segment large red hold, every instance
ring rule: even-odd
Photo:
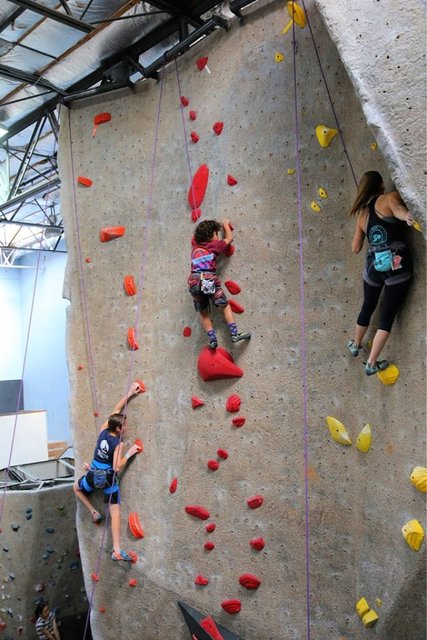
[[[241,611],[241,601],[238,599],[228,599],[230,600],[225,600],[221,602],[221,606],[227,613],[231,614],[235,614]]]
[[[232,356],[228,351],[220,347],[214,350],[210,349],[209,347],[205,347],[199,354],[197,366],[201,378],[205,381],[212,381],[214,380],[241,377],[244,375],[244,371],[234,363]]]
[[[241,405],[241,401],[240,397],[236,394],[232,394],[234,395],[229,396],[226,402],[226,410],[231,413],[234,413],[239,411]]]
[[[203,507],[199,505],[187,505],[185,508],[186,513],[202,520],[207,520],[210,516],[210,514],[208,510]]]
[[[247,574],[242,574],[239,578],[239,583],[244,587],[249,590],[257,590],[261,583],[260,579],[256,576],[252,574],[246,573]]]
[[[203,163],[197,170],[193,177],[191,185],[188,192],[188,201],[190,206],[192,210],[196,209],[200,207],[203,201],[206,191],[209,178],[209,169],[207,165]]]

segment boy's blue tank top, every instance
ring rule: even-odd
[[[102,463],[102,468],[107,468],[103,465],[109,465],[107,466],[113,468],[113,460],[114,452],[120,442],[119,437],[113,435],[106,429],[100,432],[95,448],[93,460],[99,463]]]

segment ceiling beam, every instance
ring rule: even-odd
[[[52,190],[53,187],[60,184],[60,177],[56,176],[36,186],[31,189],[20,194],[10,200],[0,204],[0,211],[7,209],[28,199],[34,199],[38,195],[43,192],[48,190]],[[0,217],[0,223],[4,221]]]
[[[74,29],[87,33],[89,33],[94,30],[94,27],[87,23],[73,17],[67,14],[64,14],[39,4],[33,0],[8,0],[18,5],[22,8],[27,9],[33,12],[40,14],[46,18],[54,20]]]
[[[51,90],[60,95],[65,95],[66,92],[52,84],[41,76],[27,72],[1,64],[0,65],[0,76],[16,80],[20,82],[24,82],[31,85],[37,85]]]
[[[23,13],[25,9],[23,8],[17,8],[4,20],[0,23],[0,33],[2,32],[8,27]]]

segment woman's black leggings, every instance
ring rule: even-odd
[[[378,328],[388,332],[390,332],[397,313],[403,305],[411,284],[411,279],[402,283],[393,285],[384,285],[384,296],[380,319]],[[363,305],[357,320],[357,324],[365,327],[369,326],[371,317],[377,306],[378,302],[383,286],[373,286],[364,281],[364,300]]]

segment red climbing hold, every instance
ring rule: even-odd
[[[187,107],[189,105],[189,101],[185,96],[181,96],[180,99],[182,106]]]
[[[138,558],[137,554],[133,551],[130,550],[128,553],[128,554],[131,558],[131,560],[132,564],[136,564]]]
[[[239,182],[230,174],[228,174],[227,178],[227,182],[229,186],[234,186]]]
[[[141,379],[136,379],[135,382],[138,386],[138,393],[143,393],[146,391],[146,387],[144,383]]]
[[[209,584],[209,580],[202,575],[201,574],[197,575],[193,583],[199,586],[205,586]]]
[[[232,419],[232,424],[236,427],[242,427],[245,423],[245,417],[241,416],[240,416]]]
[[[134,440],[134,444],[138,447],[138,450],[137,455],[138,455],[144,451],[144,445],[142,441],[142,440],[137,438],[137,439]]]
[[[257,551],[261,551],[264,547],[265,546],[265,542],[263,538],[259,537],[260,538],[255,538],[250,540],[250,545],[253,549]]]
[[[234,300],[232,299],[231,298],[228,302],[233,312],[239,314],[243,313],[245,310],[245,308]]]
[[[230,395],[226,402],[226,408],[228,412],[233,413],[238,412],[240,408],[241,403],[241,399],[240,398],[237,394]]]
[[[213,532],[215,530],[216,526],[216,524],[214,523],[208,523],[205,527],[206,531],[209,533]]]
[[[100,230],[100,242],[107,242],[124,235],[126,230],[125,226],[118,226],[116,227],[105,227]]]
[[[199,140],[199,136],[196,132],[192,131],[190,134],[190,135],[192,142],[196,144]]]
[[[78,365],[77,368],[78,371],[80,371],[84,369],[83,365]]]
[[[226,249],[224,253],[225,256],[230,257],[234,254],[235,250],[235,246],[233,244],[229,244]]]
[[[199,505],[187,505],[185,508],[186,513],[202,520],[207,520],[210,516],[210,514],[208,510],[203,507]]]
[[[128,584],[129,584],[130,587],[136,587],[138,583],[137,580],[138,579],[133,578],[131,579],[130,579]]]
[[[260,495],[256,495],[247,499],[247,502],[248,506],[252,509],[256,509],[262,506],[264,500],[262,496]]]
[[[202,628],[208,633],[209,637],[213,640],[224,640],[224,638],[219,631],[213,619],[209,615],[209,617],[202,619],[199,623]]]
[[[97,129],[98,125],[111,121],[111,114],[108,112],[102,112],[100,113],[95,115],[94,118],[94,127],[92,132],[92,136],[93,138],[96,134]]]
[[[124,283],[123,281],[124,289],[125,291],[128,296],[134,296],[136,293],[136,286],[133,275],[128,275],[124,277]]]
[[[206,192],[209,176],[209,169],[207,165],[203,163],[197,170],[193,177],[191,185],[188,192],[188,201],[191,209],[196,209],[200,207],[203,201]]]
[[[99,577],[94,571],[91,575],[91,578],[93,582],[97,582],[99,581]]]
[[[220,121],[217,121],[213,126],[213,130],[218,137],[221,133],[222,133],[224,125],[224,123]]]
[[[220,347],[214,350],[210,349],[209,347],[205,347],[199,354],[197,366],[201,378],[205,381],[242,377],[244,374],[243,370],[235,364],[230,353],[224,349]]]
[[[241,289],[239,285],[235,282],[231,280],[228,280],[224,283],[228,290],[232,295],[236,295],[240,293]]]
[[[195,396],[192,396],[191,400],[192,404],[192,408],[194,409],[196,408],[204,405],[204,401],[201,399]]]
[[[219,448],[217,451],[217,455],[222,459],[227,459],[229,454],[228,453],[225,449]]]
[[[104,613],[106,612],[106,608],[104,606],[100,606],[102,607],[99,607],[99,611],[100,613]]]
[[[197,115],[196,111],[192,110],[189,111],[189,116],[190,120],[195,121],[197,117]]]
[[[183,328],[183,336],[186,337],[190,337],[192,332],[191,327],[187,326]]]
[[[173,494],[176,492],[178,484],[178,479],[175,477],[174,477],[171,482],[169,487],[169,491],[172,495]]]
[[[198,209],[193,209],[191,213],[191,218],[194,223],[196,223],[201,216],[202,212],[200,208],[196,208]]]
[[[132,327],[128,329],[127,335],[127,339],[129,346],[131,350],[135,351],[139,349],[139,345],[135,337],[135,329]]]
[[[214,549],[215,548],[215,544],[214,543],[210,541],[206,541],[204,545],[204,547],[206,551],[210,551]]]
[[[209,461],[208,459],[207,465],[210,470],[214,471],[218,470],[219,466],[219,464],[216,460],[212,459],[210,459]]]
[[[128,517],[128,522],[129,528],[133,536],[138,539],[142,539],[145,534],[137,513],[135,512],[131,512]]]
[[[87,257],[85,260],[85,262],[89,264],[89,262],[90,264],[92,260],[91,259],[91,258]]]
[[[221,601],[221,606],[227,613],[231,614],[235,614],[241,611],[241,601],[238,599],[230,599],[222,602]]]
[[[77,179],[77,183],[90,188],[93,183],[93,181],[91,179],[84,176],[79,176]]]
[[[249,590],[256,590],[260,586],[261,582],[258,577],[252,574],[246,573],[248,574],[242,574],[239,578],[239,583],[244,587]]]
[[[206,65],[208,61],[208,57],[200,57],[196,62],[196,64],[199,70],[203,70]]]

